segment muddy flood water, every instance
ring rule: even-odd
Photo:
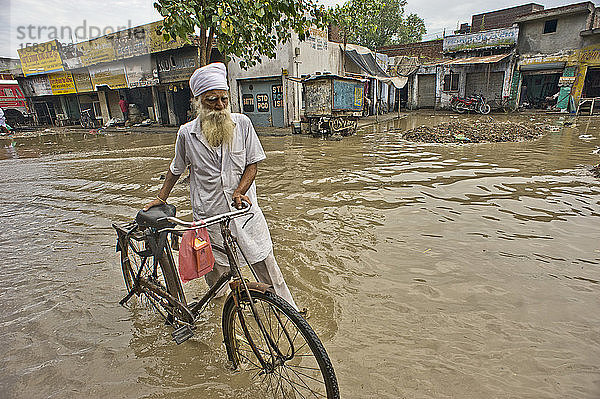
[[[260,203],[269,223],[279,263],[298,303],[311,309],[310,323],[324,342],[337,372],[342,398],[600,398],[600,183],[587,169],[600,161],[600,119],[580,118],[575,127],[561,128],[534,142],[454,145],[420,144],[402,141],[400,131],[442,119],[419,115],[377,128],[371,127],[341,141],[327,141],[304,136],[260,137],[268,157],[260,166],[257,180]],[[263,398],[230,371],[222,341],[220,304],[212,304],[192,339],[178,346],[171,339],[170,330],[141,306],[119,307],[124,290],[111,222],[127,222],[157,192],[173,152],[175,134],[118,134],[103,136],[75,134],[2,141],[0,148],[0,260],[0,398]],[[178,206],[178,215],[190,219],[189,187],[178,184],[169,200]]]

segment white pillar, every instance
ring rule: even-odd
[[[99,99],[103,122],[102,123],[103,125],[107,123],[110,119],[110,113],[106,96],[106,92],[101,90],[99,91],[98,92],[98,99]]]
[[[153,104],[153,108],[154,114],[156,121],[157,122],[161,121],[161,111],[159,104],[159,95],[158,90],[156,86],[152,86],[151,91],[152,89]]]
[[[172,91],[168,90],[166,92],[167,107],[169,124],[172,125],[176,125],[177,123],[177,119],[174,108],[174,104],[173,95]]]

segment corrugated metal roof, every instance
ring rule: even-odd
[[[497,55],[485,56],[475,57],[471,57],[451,59],[441,60],[436,62],[428,65],[457,65],[480,64],[495,63],[503,60],[512,54],[499,54]]]

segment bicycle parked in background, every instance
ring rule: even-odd
[[[113,224],[117,234],[117,250],[121,256],[121,265],[127,291],[127,295],[119,302],[125,306],[134,295],[163,317],[166,323],[174,328],[172,336],[179,345],[193,336],[196,322],[203,309],[228,282],[231,290],[224,303],[222,321],[223,336],[228,357],[235,369],[245,372],[264,390],[267,397],[278,398],[339,398],[339,391],[334,370],[324,346],[302,315],[283,299],[275,294],[270,285],[245,279],[242,274],[238,252],[252,270],[229,227],[230,220],[240,217],[253,217],[249,207],[215,216],[195,224],[176,219],[174,206],[165,204],[138,213],[135,220],[124,226]],[[208,226],[219,223],[224,248],[213,244],[212,248],[227,255],[230,268],[206,293],[199,301],[188,303],[180,280],[169,240],[176,243],[184,231]]]
[[[92,129],[96,127],[96,122],[91,113],[91,109],[86,109],[81,111],[80,116],[80,123],[83,128],[87,128]]]

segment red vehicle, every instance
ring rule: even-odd
[[[466,98],[462,98],[457,96],[453,96],[451,103],[451,107],[455,112],[462,113],[472,111],[478,112],[485,115],[490,113],[491,108],[489,104],[487,104],[485,98],[480,95],[474,95]]]
[[[3,110],[8,124],[12,126],[22,125],[26,123],[29,117],[29,112],[24,95],[16,80],[14,80],[12,75],[8,74],[0,74],[0,106]]]

